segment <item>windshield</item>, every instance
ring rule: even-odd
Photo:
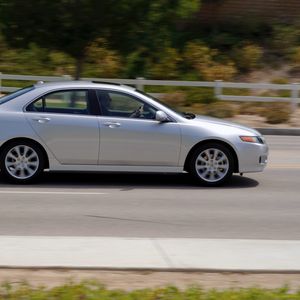
[[[175,112],[183,117],[187,119],[194,119],[196,117],[195,114],[191,113],[183,112],[173,108],[173,107],[168,104],[167,104],[164,102],[149,94],[144,92],[137,89],[135,90],[137,91],[143,95],[148,97],[154,100],[162,105]]]
[[[26,87],[10,94],[3,96],[0,98],[0,105],[9,101],[30,91],[34,89],[34,86],[28,86],[30,87]]]

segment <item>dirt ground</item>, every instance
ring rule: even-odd
[[[98,281],[110,289],[120,289],[127,290],[159,287],[169,285],[175,285],[180,288],[185,288],[193,285],[197,285],[205,289],[217,288],[218,289],[260,287],[270,289],[279,288],[288,285],[292,291],[296,291],[300,290],[300,274],[266,274],[262,273],[258,274],[223,272],[225,273],[191,272],[161,272],[139,271],[111,271],[89,270],[66,270],[62,269],[58,270],[0,269],[0,283],[9,282],[15,284],[26,282],[34,286],[41,286],[52,287],[63,284],[69,281],[78,282],[91,279]]]

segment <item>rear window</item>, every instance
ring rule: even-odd
[[[7,102],[28,92],[33,90],[34,88],[34,86],[28,86],[30,87],[26,87],[10,94],[4,96],[0,98],[0,105]]]

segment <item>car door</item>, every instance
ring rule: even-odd
[[[155,120],[155,114],[157,110],[152,106],[133,96],[127,93],[109,90],[98,90],[97,94],[100,101],[102,114],[99,118],[100,130],[100,142],[99,163],[103,165],[153,166],[177,166],[179,158],[181,138],[180,133],[180,128],[176,122],[169,122],[161,123]]]
[[[26,118],[36,133],[47,146],[56,158],[62,164],[98,165],[99,143],[99,127],[98,118],[94,112],[94,104],[92,104],[93,99],[91,95],[92,91],[86,90],[60,90],[44,95],[29,105],[26,109]],[[97,102],[96,97],[93,101]]]

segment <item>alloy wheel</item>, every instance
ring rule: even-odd
[[[213,148],[209,148],[201,152],[196,159],[195,164],[195,168],[198,175],[201,179],[207,182],[212,183],[220,181],[226,176],[229,170],[230,165],[229,164],[229,160],[227,156],[224,152],[219,149]]]
[[[32,147],[25,145],[17,145],[10,149],[7,153],[5,159],[5,166],[7,171],[9,175],[17,179],[22,180],[28,179],[35,175],[39,168],[40,162],[39,157],[36,151]]]

